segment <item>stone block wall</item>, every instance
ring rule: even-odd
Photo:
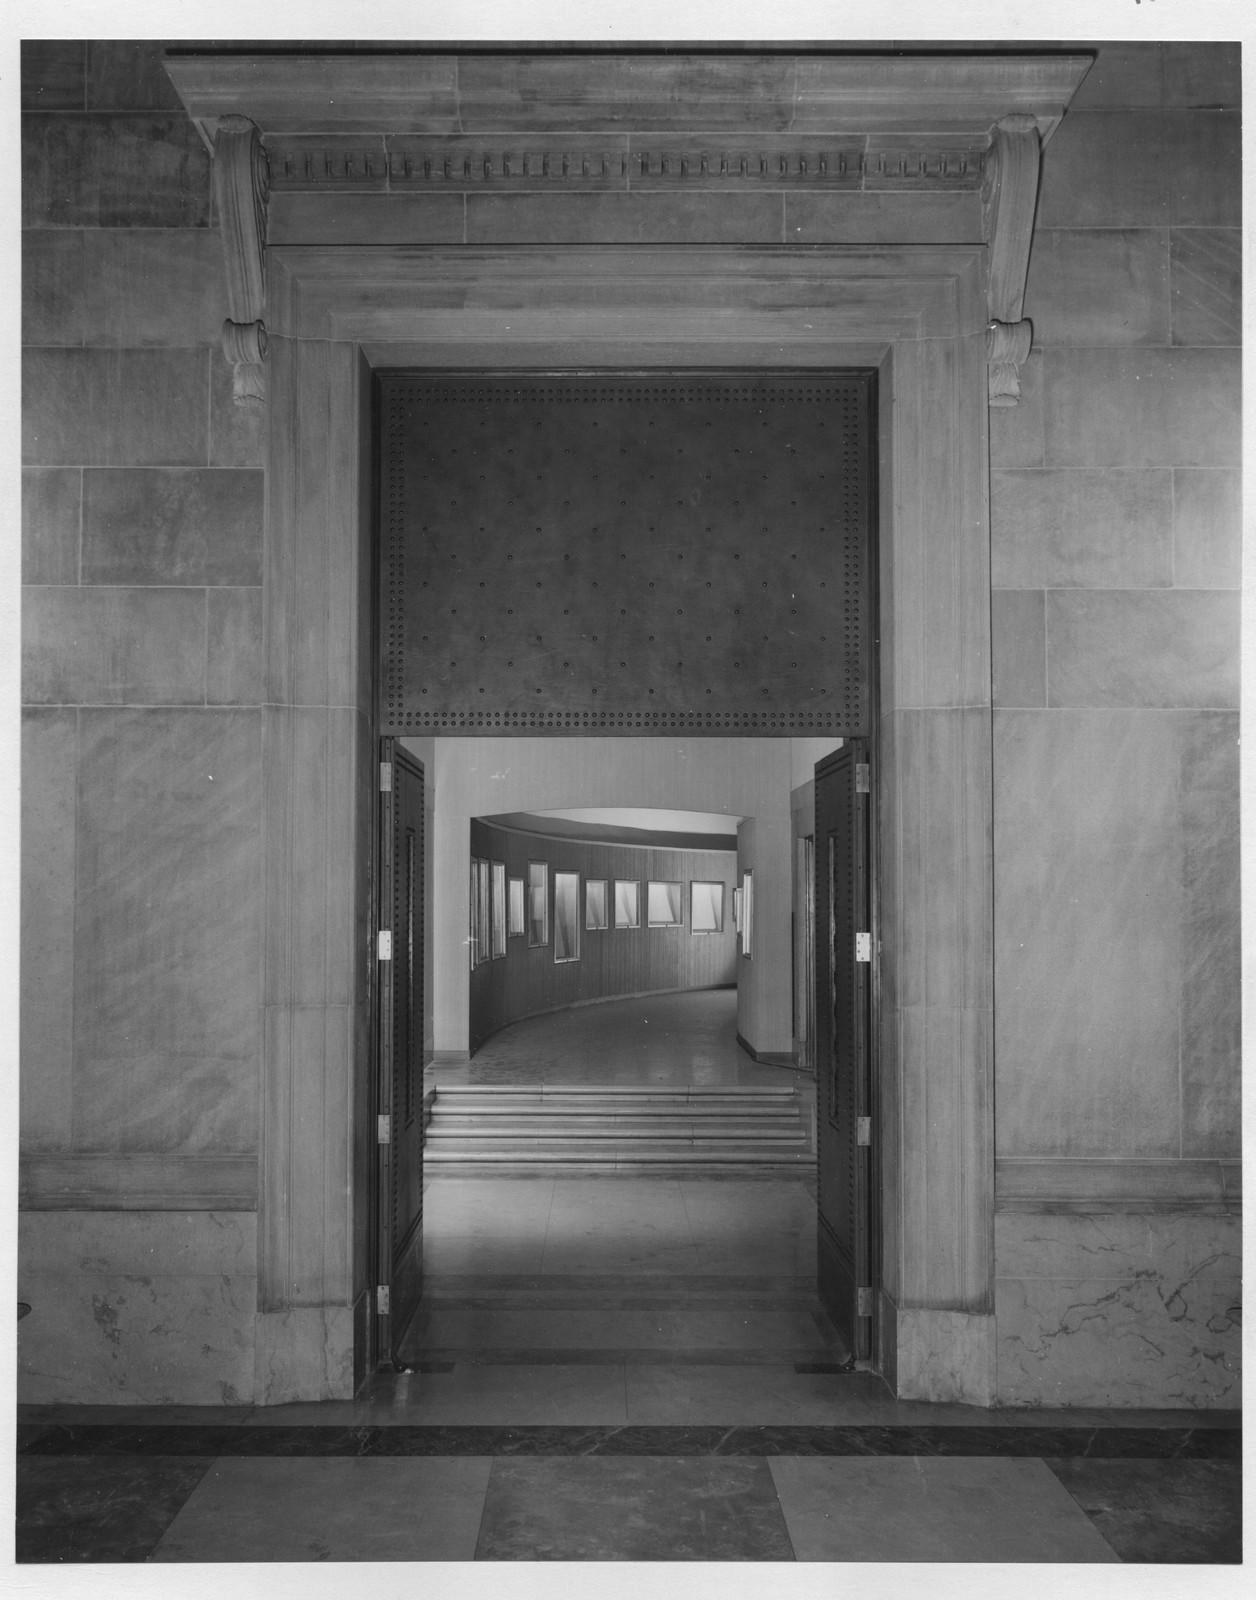
[[[1087,44],[1098,58],[1046,152],[1025,312],[1036,328],[1020,407],[991,413],[995,879],[998,1396],[1009,1403],[1234,1404],[1237,1393],[1238,1103],[1239,62],[1237,46]],[[163,73],[160,44],[54,42],[23,48],[23,439],[24,719],[21,1297],[34,1307],[20,1327],[23,1399],[217,1401],[285,1396],[287,1379],[255,1318],[260,945],[263,458],[265,417],[235,409],[218,341],[226,294],[205,152]],[[976,194],[275,195],[270,214],[275,243],[439,242],[844,243],[977,241],[982,233]]]
[[[1165,44],[1105,46],[1045,154],[1025,312],[1036,328],[1021,407],[991,414],[991,490],[995,786],[996,1120],[1001,1208],[996,1230],[1000,1397],[1008,1403],[1237,1404],[1239,1099],[1238,670],[1240,539],[1240,159],[1238,46]]]
[[[51,42],[23,48],[23,717],[22,1218],[19,1293],[33,1308],[19,1328],[23,1399],[246,1402],[253,1399],[259,1050],[263,421],[235,409],[218,343],[225,302],[221,248],[212,220],[208,155],[173,94],[156,44]]]

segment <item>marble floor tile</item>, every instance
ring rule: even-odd
[[[429,1181],[424,1190],[424,1224],[434,1235],[474,1233],[486,1228],[495,1232],[529,1233],[539,1228],[542,1238],[551,1209],[555,1179],[523,1179],[464,1178],[442,1176]]]
[[[800,1423],[863,1425],[874,1420],[861,1375],[799,1374],[791,1364],[740,1366],[731,1364],[670,1366],[629,1363],[625,1368],[628,1420],[634,1424],[676,1424],[759,1425]]]
[[[1191,1428],[1227,1429],[1240,1427],[1241,1413],[1234,1410],[1201,1410],[1181,1408],[1140,1409],[1116,1407],[1008,1407],[994,1408],[989,1414],[992,1420],[996,1418],[1016,1427],[1096,1427],[1176,1429]]]
[[[221,1459],[215,1462],[164,1534],[149,1560],[158,1562],[461,1561],[473,1557],[491,1463],[488,1458],[464,1456],[455,1458],[281,1459]]]
[[[151,1456],[136,1458],[19,1456],[16,1466],[16,1560],[20,1563],[134,1562],[146,1559],[213,1462],[208,1458]]]
[[[814,1351],[823,1347],[825,1341],[815,1319],[803,1308],[760,1309],[715,1301],[711,1303],[569,1306],[556,1308],[438,1303],[429,1308],[420,1329],[419,1350],[447,1350],[495,1348],[658,1349],[769,1349]]]
[[[37,1424],[104,1424],[219,1425],[245,1422],[257,1409],[250,1405],[226,1406],[90,1405],[19,1405],[18,1423]]]
[[[583,1457],[494,1460],[476,1552],[476,1560],[697,1561],[789,1561],[793,1553],[767,1463],[755,1460]]]
[[[541,1272],[544,1250],[544,1232],[519,1238],[488,1234],[438,1235],[428,1230],[425,1234],[423,1252],[425,1273],[445,1275]]]
[[[802,1458],[772,1457],[770,1467],[797,1560],[833,1562],[1061,1562],[1114,1563],[1120,1558],[1042,1462],[1030,1459],[949,1457],[852,1457]]]
[[[617,1361],[609,1364],[458,1366],[451,1373],[409,1374],[404,1416],[395,1419],[418,1424],[517,1425],[624,1425],[628,1421],[623,1364]]]
[[[1141,1563],[1237,1563],[1242,1561],[1242,1491],[1240,1462],[1219,1460],[1107,1460],[1096,1458],[1049,1459],[1045,1462],[1123,1561]]]
[[[700,1269],[700,1259],[697,1248],[690,1242],[640,1235],[605,1236],[601,1238],[557,1236],[552,1231],[546,1238],[541,1269],[547,1273],[614,1272],[648,1275],[652,1273],[697,1273]]]

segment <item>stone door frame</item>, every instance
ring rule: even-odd
[[[879,371],[879,723],[876,753],[881,933],[878,1014],[882,1254],[878,1363],[899,1395],[990,1404],[994,1394],[991,718],[988,477],[987,249],[982,245],[845,247],[369,246],[271,248],[267,294],[269,447],[265,571],[266,704],[263,713],[265,909],[264,1037],[259,1205],[259,1355],[278,1379],[275,1398],[348,1393],[369,1344],[366,1220],[369,1212],[372,940],[371,867],[376,771],[371,373],[375,368],[874,367]]]

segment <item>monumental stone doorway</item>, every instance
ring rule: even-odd
[[[900,1395],[988,1402],[994,1391],[990,644],[987,407],[1013,401],[1030,334],[1021,309],[1041,140],[1054,129],[1087,62],[1076,58],[868,58],[509,62],[520,83],[505,95],[498,65],[455,72],[443,57],[259,58],[189,55],[168,65],[187,109],[215,150],[232,283],[230,354],[242,398],[265,389],[268,432],[264,750],[265,1008],[258,1230],[258,1324],[283,1367],[317,1388],[370,1356],[371,1028],[376,918],[369,900],[380,760],[375,734],[372,372],[862,370],[877,372],[879,552],[878,721],[870,754],[882,855],[880,937],[886,960],[876,1001],[888,1144],[879,1181],[885,1246],[878,1316],[881,1367]],[[764,190],[779,224],[792,184],[825,193],[842,220],[820,243],[751,225],[759,200],[702,244],[622,242],[642,235],[585,231],[612,188],[661,194],[691,184],[700,210],[716,193]],[[499,233],[467,242],[465,190],[482,182],[511,190],[492,200]],[[517,160],[513,145],[532,127],[571,129],[567,151]],[[662,127],[685,149],[647,150],[594,129]],[[543,179],[566,222],[521,224]],[[461,232],[429,231],[447,199],[458,208]],[[450,125],[478,131],[446,148]],[[940,227],[934,200],[957,196]],[[453,186],[434,208],[426,185]],[[334,1177],[349,1149],[350,1184]]]

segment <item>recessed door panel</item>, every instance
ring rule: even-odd
[[[816,767],[815,800],[816,1029],[819,1276],[821,1297],[857,1360],[871,1355],[871,1126],[860,1127],[870,1116],[869,1012],[872,962],[868,870],[869,793],[859,781],[860,768],[867,772],[866,744],[852,740]]]
[[[380,1115],[380,1209],[378,1282],[389,1287],[388,1312],[383,1316],[377,1348],[393,1354],[418,1304],[422,1279],[422,1209],[424,974],[424,779],[422,769],[393,738],[381,742],[381,760],[389,766],[390,782],[381,794],[381,930],[390,936],[380,953],[380,1069],[378,1099]]]

